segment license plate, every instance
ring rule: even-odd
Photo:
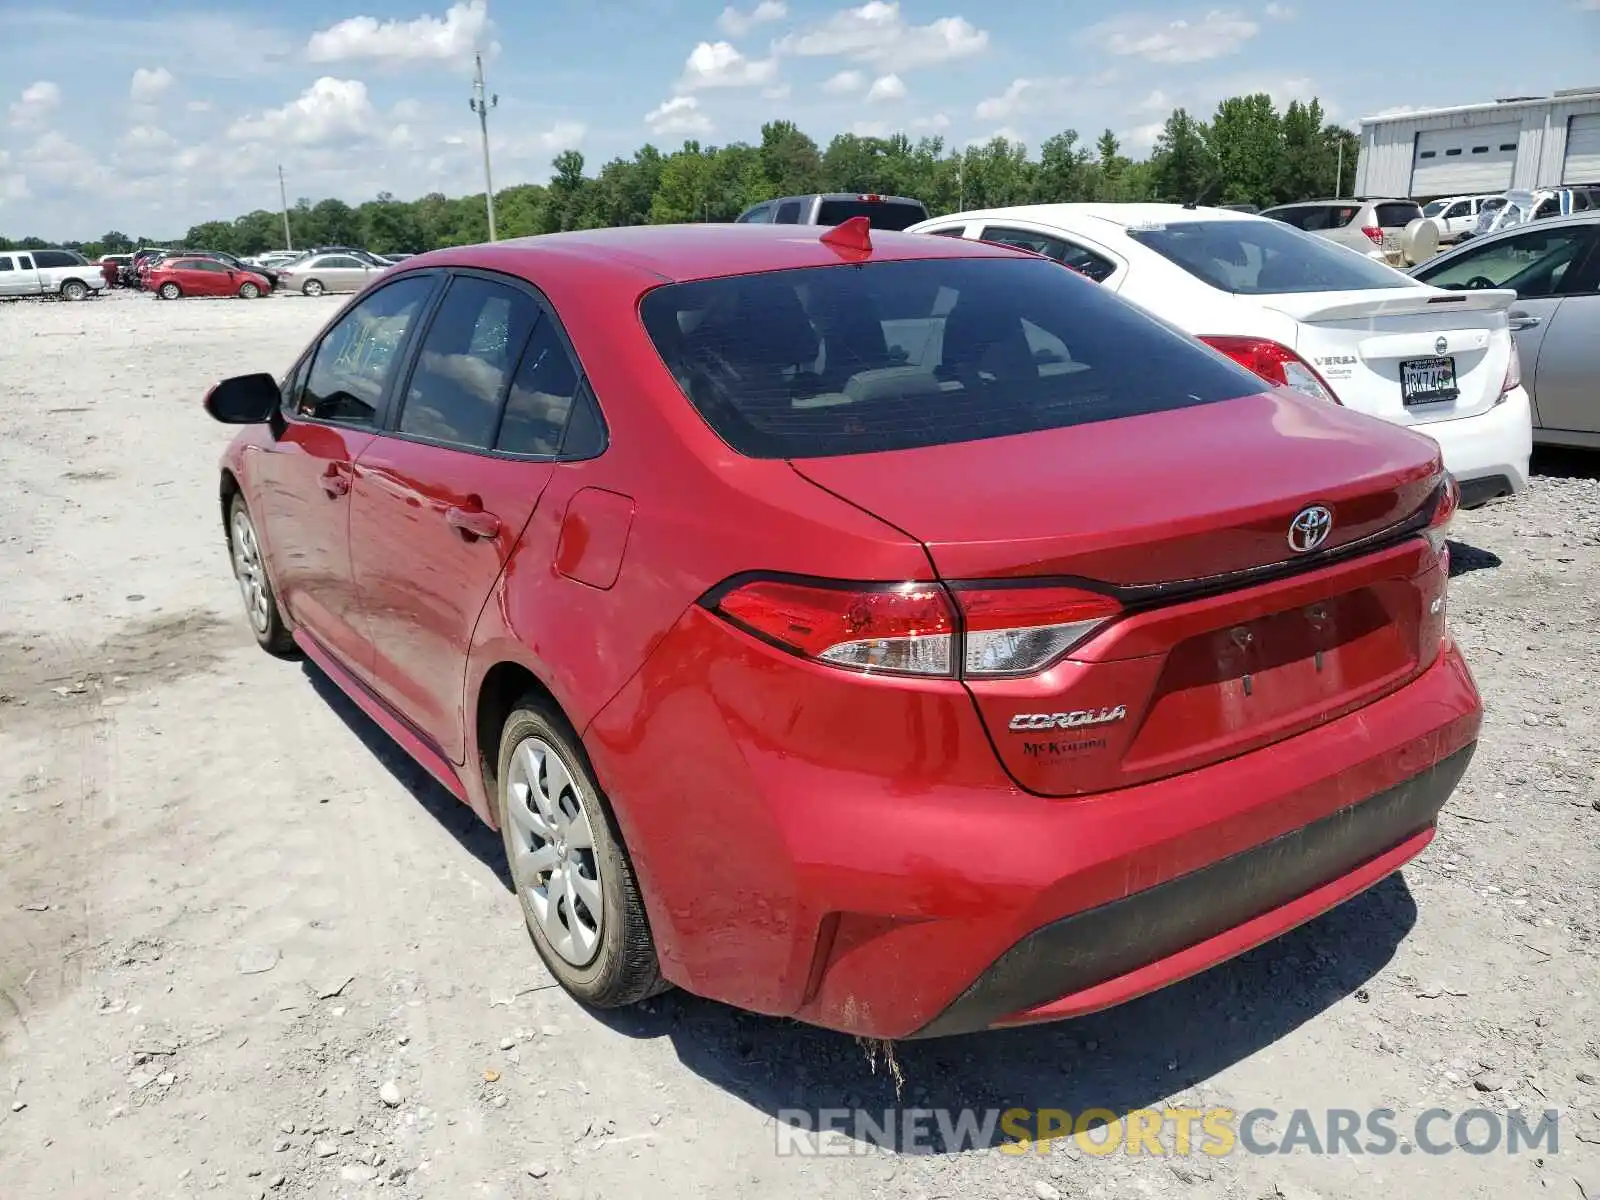
[[[1459,396],[1454,357],[1445,356],[1404,361],[1399,364],[1402,401],[1406,407],[1453,401]]]

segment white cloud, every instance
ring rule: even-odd
[[[975,109],[975,116],[984,121],[1001,121],[1045,108],[1059,107],[1064,99],[1070,80],[1063,78],[1020,78],[1013,81],[1001,95],[982,100]]]
[[[31,193],[29,189],[26,177],[12,162],[10,154],[0,149],[0,207],[9,201],[21,201],[30,198]]]
[[[212,110],[212,103],[208,100],[198,99],[187,101],[186,108],[190,113],[205,113]]]
[[[939,112],[927,117],[917,118],[912,121],[912,128],[920,131],[939,132],[947,130],[951,124],[951,120],[946,114]]]
[[[394,104],[391,111],[393,116],[397,121],[410,122],[418,120],[424,114],[424,109],[419,101],[412,99],[402,99]]]
[[[898,0],[870,0],[860,7],[843,10],[805,32],[786,37],[773,46],[777,52],[802,56],[838,56],[873,63],[887,70],[907,70],[951,61],[980,53],[987,47],[989,35],[961,17],[944,17],[922,26],[909,24],[902,17]]]
[[[482,43],[490,28],[487,0],[463,0],[452,5],[442,18],[423,15],[412,20],[390,20],[381,22],[370,16],[350,17],[312,35],[306,47],[307,58],[313,62],[336,62],[356,60],[377,60],[392,64],[465,60],[476,50],[491,50]]]
[[[644,119],[651,132],[659,136],[670,135],[696,136],[710,134],[713,129],[711,121],[700,111],[698,100],[692,96],[675,96],[648,113]]]
[[[1271,20],[1286,21],[1293,19],[1295,15],[1295,10],[1287,5],[1279,3],[1274,0],[1269,0],[1263,11],[1265,17]],[[1600,0],[1590,0],[1596,7],[1600,7]]]
[[[865,86],[866,82],[864,75],[860,71],[852,70],[845,70],[834,75],[822,84],[822,91],[827,94],[836,95],[852,94],[859,91]]]
[[[1151,92],[1132,109],[1134,113],[1169,113],[1178,106],[1170,95],[1159,88]]]
[[[983,136],[971,138],[967,142],[967,147],[981,147],[998,138],[1014,143],[1020,143],[1024,141],[1022,134],[1013,127],[1003,126]]]
[[[133,72],[129,92],[132,102],[140,104],[152,104],[159,100],[173,85],[174,77],[164,66],[151,69],[140,67]]]
[[[1118,136],[1124,152],[1148,153],[1152,148],[1165,127],[1165,122],[1150,122],[1121,132]]]
[[[760,25],[784,19],[788,13],[787,5],[780,0],[760,0],[751,11],[745,12],[731,6],[724,8],[718,20],[719,29],[731,36],[741,37]]]
[[[853,123],[849,131],[853,135],[864,138],[888,138],[893,131],[892,127],[886,122],[879,121],[861,120]]]
[[[10,125],[19,129],[42,125],[61,103],[61,88],[53,81],[41,80],[28,85],[22,92],[19,99],[9,106]]]
[[[322,76],[299,97],[280,108],[236,121],[228,129],[228,137],[237,141],[286,143],[314,146],[366,137],[372,131],[375,114],[365,83]]]
[[[82,191],[97,187],[102,183],[105,173],[103,165],[85,149],[58,131],[47,131],[38,137],[20,156],[29,180],[41,180],[63,190]]]
[[[688,56],[680,85],[682,90],[696,90],[708,88],[757,86],[768,83],[776,76],[777,64],[775,59],[753,60],[747,58],[728,42],[700,42]]]
[[[869,89],[866,98],[868,102],[879,102],[896,101],[904,99],[907,93],[906,86],[897,74],[888,74],[875,80]]]
[[[1138,14],[1116,17],[1092,26],[1082,36],[1104,51],[1115,55],[1138,57],[1150,62],[1172,64],[1205,61],[1234,53],[1259,32],[1259,25],[1236,10],[1210,10],[1199,20]]]
[[[778,101],[788,99],[793,92],[790,83],[784,82],[764,89],[762,93],[763,98]]]
[[[149,125],[136,125],[128,130],[118,141],[118,150],[126,150],[142,154],[171,149],[177,144],[176,139],[168,132],[158,127]]]

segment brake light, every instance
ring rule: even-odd
[[[792,652],[836,666],[870,672],[949,677],[953,669],[954,618],[943,589],[935,583],[813,585],[761,579],[736,588],[716,600],[715,609],[745,630]]]
[[[1433,551],[1447,571],[1449,563],[1448,536],[1450,524],[1459,508],[1460,500],[1459,484],[1452,475],[1447,473],[1435,503],[1435,507],[1424,535]]]
[[[952,590],[963,616],[963,674],[969,677],[997,677],[1030,674],[1053,663],[1122,611],[1119,603],[1110,597],[1076,588],[1027,586],[1008,587],[955,585]]]
[[[1276,386],[1291,387],[1315,398],[1336,404],[1342,403],[1315,370],[1291,349],[1270,339],[1228,336],[1201,336],[1199,340],[1221,352],[1259,377]]]
[[[882,203],[883,199],[881,195],[875,194],[859,194],[857,197],[858,200],[868,203]]]
[[[1383,232],[1381,228],[1376,226],[1364,226],[1361,231],[1370,241],[1377,245],[1381,246],[1383,242]]]
[[[1520,354],[1516,343],[1513,339],[1510,349],[1510,356],[1506,372],[1496,404],[1504,403],[1507,399],[1510,392],[1521,385]]]
[[[1122,611],[1113,598],[1071,587],[956,583],[951,586],[955,607],[944,587],[936,583],[868,584],[757,579],[708,596],[707,605],[728,621],[778,647],[813,660],[860,672],[946,678],[963,677],[990,678],[1032,674],[1049,666]]]

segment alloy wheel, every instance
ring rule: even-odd
[[[306,295],[311,296],[321,295],[324,290],[324,286],[319,280],[310,280],[304,285],[303,290]]]
[[[513,828],[511,866],[514,882],[527,898],[531,912],[552,949],[567,962],[580,968],[593,960],[600,946],[605,906],[588,805],[594,802],[554,748],[542,738],[529,735],[513,751],[507,776],[507,811]]]
[[[271,620],[271,607],[262,558],[253,526],[245,511],[235,512],[232,524],[233,557],[235,572],[249,620],[258,633],[265,634]]]

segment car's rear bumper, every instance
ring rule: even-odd
[[[957,685],[869,688],[827,667],[811,667],[754,644],[741,650],[705,613],[693,613],[585,733],[585,742],[613,802],[640,879],[666,977],[691,991],[743,1007],[871,1037],[904,1038],[1065,1017],[1112,1005],[1193,974],[1304,922],[1372,884],[1421,851],[1478,735],[1482,705],[1466,664],[1452,644],[1410,684],[1357,710],[1265,748],[1150,783],[1069,799],[1024,794],[1003,773],[970,701]]]
[[[1440,445],[1445,465],[1462,487],[1463,503],[1469,505],[1502,496],[1518,494],[1527,488],[1532,444],[1531,404],[1524,388],[1518,387],[1509,392],[1505,401],[1478,415],[1411,426],[1414,431],[1428,435]]]
[[[941,1036],[1078,1015],[1116,1004],[1220,962],[1308,920],[1379,881],[1414,856],[1430,841],[1437,815],[1468,766],[1475,746],[1469,744],[1416,776],[1300,828],[1162,884],[1052,922],[1018,941],[945,1010],[914,1036]]]

